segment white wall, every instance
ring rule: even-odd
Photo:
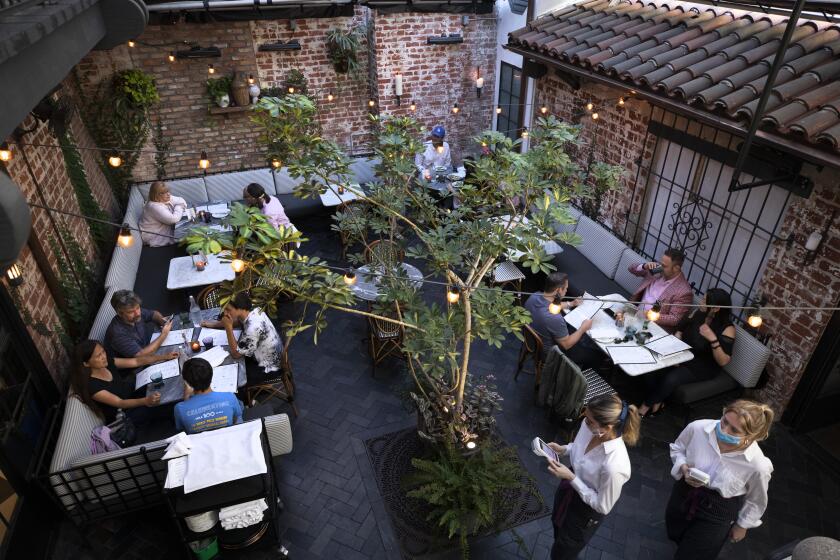
[[[578,2],[582,0],[533,0],[535,8],[534,15],[535,18],[549,11],[554,11]]]
[[[493,101],[494,107],[498,104],[498,97],[501,63],[505,62],[518,68],[522,68],[522,56],[511,52],[501,47],[508,43],[508,34],[526,25],[526,14],[518,15],[511,12],[510,5],[508,0],[499,0],[496,4],[498,26],[497,27],[497,35],[496,72],[496,82],[495,87],[496,97]],[[494,110],[492,128],[496,129],[496,115]]]

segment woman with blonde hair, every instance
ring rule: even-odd
[[[773,469],[771,461],[765,456],[757,443],[768,437],[775,413],[766,405],[746,400],[737,400],[724,408],[721,420],[698,420],[689,424],[670,447],[670,454],[674,465],[670,473],[676,479],[666,511],[666,526],[669,538],[679,544],[674,558],[681,560],[711,560],[716,558],[728,538],[732,543],[743,540],[747,530],[759,526],[768,502],[768,486]]]
[[[178,223],[186,211],[187,205],[185,199],[171,195],[168,187],[164,181],[154,181],[150,187],[148,200],[144,207],[139,226],[143,243],[149,246],[156,247],[174,244],[174,225]]]
[[[554,530],[554,542],[551,552],[551,560],[573,560],[586,545],[597,529],[601,521],[611,510],[619,498],[622,486],[630,479],[631,467],[626,445],[635,445],[640,435],[640,416],[635,406],[622,400],[617,394],[598,397],[589,402],[584,411],[584,420],[574,440],[567,445],[547,444],[561,457],[568,455],[572,469],[550,459],[548,470],[561,481],[555,495],[552,519]]]

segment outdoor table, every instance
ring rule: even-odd
[[[661,356],[651,353],[656,362],[643,364],[617,364],[628,376],[637,376],[668,368],[692,360],[694,356],[691,351],[686,350],[666,356]],[[615,344],[613,338],[594,338],[590,336],[593,341],[603,352],[609,356],[607,346],[638,346],[635,340]],[[614,324],[614,319],[607,314],[602,307],[592,319],[594,328],[606,328]],[[661,327],[652,321],[648,325],[648,331],[652,334],[650,341],[669,334]],[[624,297],[617,294],[612,294],[608,296],[598,296],[610,300],[618,299],[626,301]],[[614,307],[621,304],[611,303],[607,307]],[[623,329],[621,329],[623,337]]]
[[[162,380],[163,387],[155,387],[153,382],[146,385],[146,396],[157,391],[161,394],[160,405],[181,401],[183,399],[184,387],[183,377],[179,375]],[[226,365],[236,363],[238,367],[237,387],[240,388],[246,384],[247,379],[244,359],[233,359],[229,354],[220,365]],[[221,310],[220,308],[202,309],[202,320],[216,320]],[[164,354],[178,350],[180,345],[169,345],[158,349],[157,354]],[[181,328],[181,319],[176,315],[173,319],[173,331]],[[197,340],[202,327],[194,327],[190,341]],[[206,348],[194,353],[188,348],[185,353],[190,357],[202,351],[206,350]],[[229,345],[222,345],[222,347],[229,351]]]
[[[203,271],[196,270],[191,256],[171,258],[167,282],[167,289],[172,290],[208,285],[235,279],[235,273],[229,262],[222,262],[219,255],[207,255],[207,263]]]
[[[551,240],[547,241],[541,241],[540,244],[547,255],[555,255],[563,252],[563,248],[557,243]],[[512,249],[511,248],[507,253],[508,258],[512,261],[519,261],[526,253]],[[514,234],[518,225],[524,225],[528,224],[528,219],[526,216],[522,216],[519,221],[519,224],[515,224],[512,229]],[[510,222],[512,216],[504,215],[495,219],[506,224]]]
[[[358,199],[360,195],[364,195],[364,191],[359,183],[352,183],[343,187],[345,192],[338,194],[339,185],[332,185],[323,192],[319,194],[322,204],[327,207],[337,206],[345,202]]]
[[[207,227],[223,231],[229,230],[220,223],[229,213],[228,202],[211,202],[206,205],[202,205],[187,209],[195,212],[213,210],[210,223],[206,223],[198,218],[194,221],[185,217],[175,225],[174,234],[175,238],[179,241],[188,235],[193,228],[200,227]],[[227,208],[224,212],[220,209],[223,204]]]
[[[357,280],[355,284],[351,286],[351,290],[359,297],[367,301],[376,301],[380,294],[379,285],[381,278],[377,275],[371,275],[371,265],[365,265],[356,270],[356,276]],[[414,286],[419,288],[422,283],[423,276],[419,269],[407,263],[401,263],[400,266]]]

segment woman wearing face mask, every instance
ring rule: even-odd
[[[625,402],[616,394],[595,398],[587,404],[583,422],[573,442],[563,446],[553,443],[547,444],[560,456],[569,456],[572,470],[562,464],[549,460],[549,471],[561,481],[555,495],[552,518],[554,529],[554,542],[551,552],[551,560],[574,560],[595,532],[603,517],[609,513],[618,499],[623,485],[630,478],[631,466],[625,444],[633,446],[639,438],[640,418],[636,407]]]
[[[736,331],[731,319],[731,297],[726,291],[718,288],[710,288],[705,295],[702,306],[684,319],[677,325],[675,335],[691,346],[694,358],[690,361],[658,374],[646,375],[647,393],[644,403],[640,406],[639,411],[642,416],[655,415],[662,409],[663,403],[677,387],[684,384],[713,379],[730,360]]]
[[[670,454],[674,464],[671,474],[676,479],[666,511],[666,526],[669,538],[679,544],[674,558],[681,560],[711,560],[716,558],[728,538],[732,542],[739,542],[744,538],[748,529],[759,526],[768,500],[767,490],[773,467],[769,459],[764,456],[757,442],[767,438],[774,414],[768,406],[746,400],[738,400],[726,407],[721,420],[698,420],[689,424],[670,447]],[[710,476],[707,485],[691,475],[691,468],[697,469]]]

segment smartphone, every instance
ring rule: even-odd
[[[560,459],[556,452],[550,447],[541,439],[541,438],[537,437],[532,440],[532,451],[537,455],[545,457],[551,460],[559,463]]]

